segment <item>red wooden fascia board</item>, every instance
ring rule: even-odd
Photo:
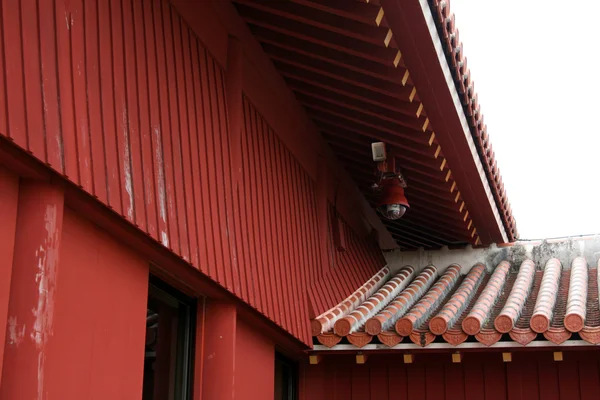
[[[483,243],[506,242],[508,238],[492,193],[492,189],[485,172],[474,142],[452,78],[427,0],[402,1],[398,0],[380,0],[390,27],[403,53],[405,62],[411,73],[411,77],[416,86],[419,97],[426,106],[429,118],[436,130],[436,137],[443,149],[447,160],[452,169],[452,174],[461,190],[461,194],[468,205],[470,213]]]

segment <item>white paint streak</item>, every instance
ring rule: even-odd
[[[168,236],[165,231],[161,231],[161,242],[164,246],[168,246],[169,244]]]
[[[166,225],[166,195],[165,186],[164,165],[161,135],[160,127],[155,125],[153,128],[154,139],[156,144],[155,149],[155,157],[158,168],[158,197],[160,218],[164,225]],[[168,246],[169,242],[167,232],[161,229],[161,241],[164,246]]]
[[[125,184],[126,190],[128,194],[129,200],[129,204],[127,208],[127,215],[130,221],[133,221],[133,187],[131,171],[131,160],[129,142],[128,120],[127,109],[125,105],[123,105],[122,118],[122,127],[124,134],[124,158],[123,163],[125,178]]]
[[[8,331],[9,345],[14,345],[18,346],[23,340],[25,335],[26,326],[24,324],[19,330],[17,318],[18,317],[14,316],[8,318]]]
[[[44,217],[46,237],[36,252],[37,264],[37,272],[35,278],[38,288],[38,299],[36,308],[31,310],[34,317],[34,324],[30,334],[30,337],[35,344],[38,351],[38,363],[37,367],[38,375],[38,399],[43,399],[43,394],[45,351],[45,346],[49,338],[53,333],[53,323],[54,297],[56,282],[58,251],[58,232],[57,225],[58,211],[56,205],[48,205]],[[25,332],[23,329],[23,337]]]

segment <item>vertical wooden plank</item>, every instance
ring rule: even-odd
[[[265,238],[266,233],[265,218],[265,206],[264,195],[265,191],[264,182],[264,161],[261,149],[262,137],[263,133],[260,128],[261,126],[261,117],[254,108],[252,111],[252,139],[255,169],[256,173],[256,182],[257,194],[258,236],[262,242]],[[274,304],[271,290],[267,282],[268,278],[268,271],[267,267],[269,260],[268,250],[266,246],[262,246],[261,251],[261,260],[259,266],[261,269],[260,283],[263,289],[265,303],[263,312],[270,316],[274,314],[273,309]]]
[[[499,356],[494,359],[486,361],[484,364],[484,383],[486,398],[486,400],[503,400],[507,398],[506,378],[504,369]]]
[[[296,312],[299,322],[297,330],[297,336],[302,338],[302,327],[308,328],[308,325],[303,321],[308,321],[309,317],[307,313],[307,306],[308,302],[307,295],[307,286],[309,258],[306,250],[308,247],[306,242],[308,235],[306,229],[306,222],[305,215],[298,212],[296,215],[298,227],[299,242],[302,247],[300,263],[296,267],[298,283],[300,293],[298,293],[300,301],[300,305],[295,307]],[[295,174],[294,183],[296,206],[296,210],[302,210],[302,204],[303,188],[302,183],[304,171],[300,165],[292,155]],[[305,340],[310,341],[310,335],[308,335]]]
[[[163,128],[161,119],[162,111],[159,88],[160,83],[159,74],[159,58],[158,37],[161,29],[156,25],[158,18],[155,14],[155,2],[141,2],[143,10],[144,30],[144,36],[146,41],[145,54],[147,70],[148,106],[151,142],[154,186],[154,199],[157,224],[156,233],[157,239],[167,248],[169,244],[169,229],[167,205],[164,158],[162,132]]]
[[[444,378],[445,398],[448,399],[465,400],[465,389],[463,369],[463,363],[459,364],[444,364]]]
[[[292,223],[290,214],[284,210],[291,207],[290,192],[290,184],[287,172],[287,167],[288,157],[287,150],[281,142],[277,142],[277,167],[278,173],[277,178],[278,186],[280,193],[280,198],[279,202],[282,209],[281,211],[282,221],[281,231],[286,233],[283,239],[283,247],[284,253],[283,255],[284,265],[289,266],[283,272],[286,285],[286,291],[288,298],[288,308],[295,308],[298,300],[293,294],[293,288],[296,281],[294,272],[297,267],[294,263],[293,248],[296,243],[289,239],[289,235],[291,231]],[[297,316],[291,313],[288,317],[290,327],[298,324]]]
[[[102,129],[104,133],[104,147],[106,171],[106,176],[108,196],[108,206],[112,208],[121,215],[122,213],[121,191],[120,182],[120,176],[118,162],[117,145],[114,96],[114,82],[112,44],[113,39],[111,13],[111,4],[107,1],[98,1],[99,50],[100,70],[100,85],[102,120]],[[64,114],[62,107],[60,111]]]
[[[444,384],[444,364],[437,362],[430,362],[426,365],[425,376],[426,398],[429,400],[443,399],[445,395]]]
[[[301,198],[299,199],[300,205],[300,210],[302,218],[302,225],[303,229],[302,234],[304,241],[303,246],[305,250],[305,266],[301,267],[304,275],[303,296],[303,301],[305,305],[302,308],[302,313],[301,318],[308,320],[315,317],[314,310],[312,309],[311,296],[309,292],[313,285],[312,282],[314,267],[316,260],[314,252],[314,248],[312,248],[312,239],[317,229],[310,217],[311,213],[310,208],[311,199],[314,199],[314,195],[309,184],[310,178],[306,172],[300,167],[300,175],[298,184],[300,188]],[[304,328],[303,334],[307,341],[311,341],[311,335],[309,325],[305,323],[300,326]]]
[[[196,110],[198,129],[197,133],[198,143],[197,157],[200,162],[199,167],[199,185],[200,189],[199,196],[202,206],[200,215],[197,222],[202,228],[198,238],[201,242],[201,248],[205,250],[199,255],[202,263],[200,269],[210,275],[216,262],[215,242],[215,238],[212,232],[212,228],[213,224],[211,212],[211,195],[207,189],[209,185],[208,170],[208,157],[207,136],[213,130],[208,128],[210,119],[207,116],[206,112],[208,108],[207,97],[206,68],[205,51],[199,40],[196,39],[193,47],[195,54],[195,62],[197,66],[194,69],[194,84],[196,96]]]
[[[122,0],[110,0],[111,12],[113,43],[113,66],[114,98],[114,110],[116,126],[117,149],[120,185],[122,205],[122,214],[130,223],[135,223],[135,206],[133,188],[133,181],[131,159],[131,151],[129,127],[129,111],[127,103],[124,51],[124,31],[122,5]]]
[[[287,304],[284,299],[284,292],[286,285],[280,274],[284,271],[280,253],[282,248],[280,240],[283,235],[279,230],[278,217],[284,211],[274,195],[275,190],[272,185],[267,185],[267,189],[265,193],[267,205],[270,205],[271,213],[266,212],[268,217],[267,222],[268,233],[272,244],[269,266],[270,287],[276,298],[274,306],[275,306],[276,320],[283,327],[290,329],[291,325],[288,320],[289,316],[297,311],[295,308],[286,307]],[[266,174],[266,182],[278,182],[274,173],[277,167],[275,162],[276,158],[273,148],[278,139],[271,129],[263,119],[261,125],[265,158]]]
[[[207,224],[205,224],[202,215],[208,207],[204,202],[205,194],[201,192],[202,186],[205,181],[204,175],[206,172],[202,167],[200,160],[205,158],[202,145],[205,132],[204,129],[204,113],[202,107],[202,89],[200,85],[200,64],[198,47],[199,42],[190,29],[190,56],[192,61],[191,72],[192,73],[190,86],[193,97],[193,119],[194,127],[190,134],[190,145],[192,149],[192,160],[194,171],[194,191],[196,219],[193,224],[196,226],[196,235],[197,241],[196,246],[198,250],[198,263],[199,269],[205,271],[208,263],[208,247],[212,245],[209,236],[206,231]]]
[[[522,396],[522,385],[521,368],[519,363],[516,358],[515,361],[506,364],[505,369],[506,369],[507,383],[507,396],[509,400],[525,400]]]
[[[408,395],[409,400],[425,400],[427,391],[426,387],[425,370],[425,366],[418,364],[413,364],[407,367]]]
[[[235,229],[233,224],[232,217],[231,171],[229,141],[227,121],[226,95],[224,71],[214,58],[211,56],[214,72],[214,84],[216,103],[217,107],[216,112],[213,116],[218,122],[218,143],[221,149],[219,154],[222,155],[218,159],[218,178],[222,185],[223,190],[218,194],[223,196],[220,199],[223,205],[223,216],[221,222],[222,229],[221,232],[225,262],[224,266],[228,282],[227,286],[230,291],[235,291],[234,287],[239,287],[239,276],[233,270],[234,265],[233,262],[234,252],[232,251],[235,240]]]
[[[304,267],[302,260],[302,253],[298,245],[293,245],[301,242],[299,227],[300,222],[298,213],[294,212],[290,216],[290,228],[288,232],[288,239],[292,244],[292,251],[293,257],[290,270],[291,278],[291,293],[295,306],[297,310],[298,299],[302,299],[301,274],[300,269]],[[288,186],[288,198],[285,204],[291,209],[298,210],[298,197],[295,179],[296,170],[295,169],[295,160],[288,150],[285,152],[286,162],[286,176],[285,180]],[[295,321],[295,325],[294,333],[304,322],[300,320],[298,313],[294,312]]]
[[[46,162],[53,168],[60,173],[64,173],[64,167],[62,149],[62,130],[60,122],[58,88],[57,55],[56,41],[57,29],[55,22],[55,11],[53,2],[43,1],[38,3],[39,9],[38,19],[40,30],[42,96],[46,137],[45,141],[46,147]],[[2,86],[5,82],[0,82],[0,113],[6,108],[2,104]],[[2,40],[0,40],[0,58],[2,55]],[[1,125],[0,126],[0,132],[3,132]]]
[[[477,400],[485,398],[483,368],[482,362],[474,361],[472,362],[465,363],[464,368],[464,375],[465,397],[466,400]]]
[[[521,390],[523,400],[537,399],[544,400],[539,398],[539,391],[538,364],[535,358],[531,357],[526,359],[521,359],[519,366],[519,372],[521,375],[521,384],[522,382]],[[550,362],[551,353],[544,353],[548,361],[541,361],[544,362]]]
[[[539,397],[542,400],[559,400],[559,379],[557,367],[557,363],[545,361],[547,362],[537,362],[538,373]],[[510,380],[506,384],[510,394],[512,384]],[[509,399],[512,400],[514,398],[509,396]]]
[[[600,398],[600,378],[598,366],[598,362],[593,359],[584,359],[578,361],[579,383],[582,400],[594,400]]]
[[[210,221],[210,229],[206,234],[214,238],[212,252],[213,258],[209,265],[209,275],[219,282],[223,282],[221,276],[224,261],[222,241],[221,235],[212,233],[220,229],[218,214],[221,205],[218,200],[216,194],[217,182],[215,174],[215,159],[214,134],[217,130],[213,116],[213,98],[211,94],[211,79],[215,79],[212,70],[212,61],[204,48],[199,45],[201,72],[201,81],[203,98],[202,100],[204,119],[205,124],[203,137],[204,141],[204,155],[205,153],[203,168],[206,173],[203,187],[204,192],[208,195],[204,203],[206,208],[205,213],[205,221]]]
[[[74,105],[75,131],[76,156],[80,179],[79,183],[82,188],[89,193],[93,193],[92,170],[92,164],[90,142],[87,90],[87,68],[85,56],[85,44],[86,40],[85,19],[85,10],[82,0],[75,0],[70,3],[70,15],[71,21],[70,36],[71,40],[72,86]]]
[[[182,57],[184,70],[184,74],[183,78],[184,84],[183,88],[185,93],[185,110],[187,129],[186,145],[183,149],[187,172],[186,175],[188,180],[186,186],[186,204],[188,212],[188,228],[191,264],[197,267],[199,263],[198,233],[197,214],[197,199],[196,199],[199,175],[198,156],[192,149],[197,149],[197,128],[195,114],[196,109],[193,90],[194,86],[194,82],[192,74],[192,68],[193,58],[190,46],[190,39],[194,42],[194,37],[190,38],[191,31],[187,25],[182,22],[181,27],[182,51]]]
[[[243,83],[242,78],[244,57],[241,44],[237,38],[229,36],[227,42],[227,59],[226,70],[224,74],[224,90],[228,132],[226,146],[229,150],[228,155],[230,161],[226,166],[229,173],[230,184],[227,188],[227,195],[230,200],[230,219],[233,230],[233,239],[230,238],[230,248],[232,252],[232,266],[234,281],[234,290],[244,298],[248,295],[245,283],[245,271],[239,263],[243,250],[240,246],[240,242],[244,234],[240,229],[240,204],[238,200],[240,179],[242,175],[241,166],[241,144],[240,139],[243,121]]]
[[[326,382],[330,382],[330,385],[333,386],[333,395],[325,396],[325,398],[333,398],[335,400],[353,399],[352,371],[351,364],[342,361],[333,366],[326,367]]]
[[[142,45],[135,40],[135,22],[133,16],[133,3],[137,0],[123,0],[122,4],[123,24],[124,53],[125,67],[124,74],[126,86],[127,121],[129,144],[130,172],[129,184],[133,199],[134,222],[142,231],[147,232],[147,221],[145,197],[146,192],[145,185],[145,169],[142,163],[142,142],[141,138],[139,105],[142,99],[138,97],[138,89],[137,85],[139,72],[143,67],[137,64],[137,46]]]
[[[167,70],[169,77],[169,90],[171,121],[171,136],[174,167],[174,179],[173,184],[175,199],[177,205],[176,212],[179,231],[179,254],[186,261],[190,261],[189,248],[188,223],[186,209],[186,183],[183,146],[184,146],[183,138],[187,136],[187,124],[182,124],[184,108],[181,102],[184,91],[182,79],[182,63],[180,18],[168,3],[163,2],[163,9],[165,13],[165,42],[167,46],[169,60],[167,64]]]
[[[262,300],[258,275],[258,256],[259,252],[256,247],[256,226],[255,221],[256,215],[255,200],[253,191],[254,185],[250,184],[254,177],[252,168],[252,164],[251,135],[252,137],[251,123],[250,106],[246,99],[244,99],[244,120],[243,131],[241,139],[242,147],[241,153],[242,159],[243,181],[241,187],[242,189],[240,199],[244,212],[242,219],[242,229],[248,234],[243,236],[246,238],[244,256],[245,263],[244,267],[248,279],[249,301],[257,307],[262,308]]]
[[[39,35],[38,12],[37,0],[21,0],[21,7],[22,29],[22,41],[24,60],[23,70],[25,87],[26,110],[27,122],[27,134],[28,150],[34,154],[37,158],[45,162],[47,161],[45,145],[45,128],[41,87],[42,87],[41,76],[41,63]]]
[[[301,378],[302,391],[304,395],[299,398],[302,400],[325,400],[331,387],[331,382],[327,382],[325,379],[325,364],[313,365],[305,365],[300,368],[304,368],[303,381]]]
[[[87,83],[87,111],[89,119],[89,143],[91,155],[90,158],[93,187],[90,193],[106,204],[108,203],[106,175],[106,167],[104,151],[104,136],[106,133],[103,128],[101,101],[100,80],[100,65],[99,56],[100,52],[97,1],[91,0],[86,0],[83,4],[84,15],[85,43],[85,59]],[[50,129],[47,129],[47,135],[53,134]]]
[[[390,399],[397,400],[409,400],[409,384],[407,373],[407,368],[402,365],[398,363],[390,363],[388,370],[389,394]]]
[[[565,361],[557,362],[558,374],[559,391],[561,399],[580,399],[581,395],[580,390],[578,366],[576,361],[566,359]],[[596,398],[598,397],[596,392]]]
[[[370,366],[370,400],[382,400],[395,399],[398,397],[396,395],[390,396],[389,389],[388,374],[388,370],[387,365],[383,365],[376,362]]]
[[[8,106],[7,97],[6,75],[7,71],[5,58],[4,33],[4,29],[5,25],[4,20],[4,14],[3,5],[0,3],[0,33],[2,36],[0,39],[0,134],[9,137],[8,128]]]
[[[151,118],[149,114],[150,106],[149,69],[155,67],[155,59],[148,56],[149,48],[154,46],[154,41],[146,39],[146,24],[151,24],[151,18],[145,18],[144,7],[148,8],[150,5],[141,1],[132,1],[132,12],[134,24],[135,61],[136,65],[138,109],[139,115],[139,136],[141,152],[141,163],[143,182],[143,195],[146,218],[146,232],[156,240],[159,240],[158,231],[158,208],[155,198],[155,165],[152,137]]]
[[[4,74],[7,78],[4,82],[6,85],[6,104],[7,126],[6,133],[10,139],[23,148],[27,149],[27,129],[25,87],[23,70],[22,41],[21,26],[22,22],[20,0],[8,0],[1,3],[2,11],[2,37],[4,48]]]
[[[369,369],[367,365],[354,365],[352,368],[352,399],[359,400],[370,400],[370,376]]]
[[[171,147],[171,137],[172,133],[171,122],[169,84],[169,78],[167,72],[167,64],[171,62],[172,55],[167,54],[167,49],[169,42],[166,38],[167,30],[166,26],[168,15],[164,15],[163,1],[155,0],[153,6],[157,62],[157,70],[159,93],[159,106],[161,127],[160,134],[162,153],[162,157],[164,189],[164,203],[166,206],[166,216],[165,220],[168,224],[168,238],[164,239],[162,244],[175,251],[179,251],[179,233],[174,192],[173,160]]]

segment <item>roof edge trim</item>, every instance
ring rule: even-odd
[[[501,230],[502,237],[504,242],[508,242],[509,240],[504,223],[501,218],[497,203],[492,192],[487,175],[484,169],[480,154],[473,138],[473,134],[470,129],[464,109],[461,103],[457,88],[449,66],[445,51],[439,34],[438,27],[436,23],[428,0],[418,0],[432,40],[447,84],[450,91],[453,102],[461,123],[465,137],[468,143],[471,153],[476,164],[479,175],[482,180],[483,186],[493,211],[497,223]]]

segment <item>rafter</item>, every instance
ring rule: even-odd
[[[336,50],[322,45],[312,43],[299,39],[255,25],[249,24],[250,29],[254,35],[263,45],[267,44],[291,51],[305,57],[328,62],[354,71],[393,83],[397,83],[402,81],[406,74],[406,69],[401,66],[396,67],[384,65],[379,62],[374,61],[342,52]]]
[[[409,97],[413,89],[411,86],[398,86],[396,90],[392,91],[382,90],[375,91],[370,87],[365,88],[365,85],[358,86],[347,80],[336,78],[333,74],[320,71],[310,71],[307,67],[300,65],[293,65],[285,61],[277,60],[272,60],[277,68],[284,77],[289,77],[307,83],[330,90],[338,91],[352,97],[357,97],[361,99],[373,99],[370,101],[382,104],[398,101],[410,102]]]
[[[247,22],[255,25],[309,42],[327,47],[353,55],[381,63],[385,65],[396,67],[400,65],[401,55],[399,50],[391,48],[381,47],[336,33],[275,15],[243,5],[237,4],[237,10]]]
[[[368,24],[343,17],[312,7],[289,1],[239,0],[234,0],[235,3],[244,5],[248,7],[268,13],[279,18],[281,24],[285,23],[285,20],[294,21],[315,28],[341,35],[374,45],[387,47],[390,45],[391,35],[390,29],[385,27],[376,25],[374,19],[372,24]],[[247,11],[245,15],[249,15]]]

